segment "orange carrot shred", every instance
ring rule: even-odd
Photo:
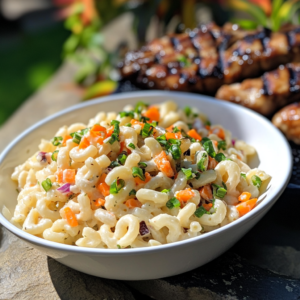
[[[151,177],[151,175],[147,172],[145,172],[145,181],[143,181],[138,177],[136,177],[134,178],[136,185],[143,184],[144,184],[150,181]]]
[[[62,143],[64,145],[66,145],[66,141],[70,139],[71,139],[73,138],[69,135],[66,135],[63,140]]]
[[[257,201],[257,198],[253,198],[253,199],[242,202],[237,205],[236,204],[236,208],[239,212],[240,216],[242,216],[246,214],[252,210],[255,206]]]
[[[154,121],[159,121],[160,117],[159,109],[157,107],[153,106],[152,106],[142,115],[150,119],[149,121],[150,123]]]
[[[128,199],[125,203],[125,205],[129,208],[141,207],[142,205],[143,204],[139,201],[135,199]]]
[[[201,197],[205,199],[205,200],[209,200],[213,199],[213,195],[212,192],[211,187],[208,183],[208,185],[206,185],[201,188],[200,188],[199,192]]]
[[[210,130],[210,134],[215,134],[220,138],[223,140],[225,139],[225,133],[223,129],[221,128],[212,128],[214,129]]]
[[[167,140],[172,139],[176,139],[175,133],[170,132],[166,132],[166,134],[165,135]]]
[[[176,195],[176,197],[179,201],[183,201],[185,202],[192,198],[195,194],[194,193],[191,189],[192,188],[187,188],[187,189],[179,191]]]
[[[243,192],[238,198],[238,200],[242,202],[250,200],[251,196],[251,193],[247,192]]]
[[[114,130],[114,126],[110,126],[107,130],[106,134],[107,132],[107,137],[110,137],[112,134]]]
[[[101,131],[102,132],[106,133],[106,128],[98,124],[97,124],[93,125],[93,126],[90,131],[99,132]]]
[[[66,219],[68,223],[71,227],[75,227],[78,226],[78,222],[76,216],[73,212],[70,207],[66,207],[64,210]]]
[[[107,175],[104,173],[103,173],[100,178],[99,183],[99,185],[97,187],[98,191],[104,196],[108,196],[110,193],[110,187],[105,183],[105,179]]]
[[[76,170],[74,169],[65,169],[63,172],[63,182],[69,183],[71,184],[75,184],[75,176]]]
[[[193,138],[199,141],[203,140],[202,139],[202,137],[197,133],[195,129],[190,129],[192,130],[188,131],[188,135]]]
[[[90,144],[89,140],[85,137],[84,136],[81,140],[80,144],[79,145],[79,149],[83,149],[87,148]]]
[[[218,161],[213,158],[209,156],[209,161],[207,169],[210,170],[214,170],[218,164]]]
[[[63,170],[62,169],[58,169],[56,173],[57,181],[58,183],[62,183],[63,181]]]
[[[101,207],[105,205],[105,200],[100,198],[99,198],[95,201],[95,205],[99,207]]]
[[[130,123],[133,125],[139,125],[143,128],[144,127],[144,123],[142,122],[140,122],[134,119],[132,119]]]
[[[166,154],[163,150],[161,153],[154,157],[154,161],[156,164],[159,170],[167,176],[169,177],[173,177],[174,176],[174,172],[173,170]]]
[[[212,203],[208,203],[208,204],[205,203],[203,204],[202,205],[206,211],[209,211],[212,207],[213,206]]]

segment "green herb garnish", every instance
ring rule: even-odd
[[[170,209],[174,208],[175,207],[180,207],[180,201],[175,197],[174,197],[169,200],[168,201],[166,204],[166,206]]]
[[[197,208],[194,214],[196,217],[200,218],[205,214],[211,214],[202,206],[201,206]]]
[[[117,160],[123,165],[124,165],[127,158],[127,155],[123,153],[122,153],[118,156]]]
[[[213,188],[213,194],[214,196],[222,199],[226,195],[227,191],[226,185],[224,186],[223,187],[216,184],[212,184]]]
[[[218,149],[220,150],[223,149],[221,150],[226,150],[226,141],[221,140],[223,141],[218,141]]]
[[[197,167],[199,171],[204,172],[206,169],[205,163],[208,157],[207,153],[203,153],[202,157],[201,158],[197,164]]]
[[[168,150],[172,155],[173,159],[176,160],[180,159],[182,152],[179,146],[180,145],[173,144]]]
[[[145,123],[145,124],[142,130],[141,129],[141,133],[140,133],[142,136],[144,138],[148,137],[153,133],[154,127],[148,123]]]
[[[132,170],[132,174],[134,178],[137,177],[141,179],[143,181],[145,181],[145,176],[142,169],[138,167],[133,167]]]
[[[136,148],[134,144],[132,143],[131,143],[127,146],[133,149],[135,149]]]
[[[63,137],[61,136],[56,136],[58,137],[54,137],[51,141],[54,146],[59,146],[60,145],[62,140],[63,140]]]
[[[219,153],[215,155],[215,159],[219,162],[226,160],[227,160],[226,156],[222,153]]]
[[[134,189],[132,189],[129,194],[129,196],[136,195],[136,190]]]
[[[174,132],[172,133],[177,133],[181,131],[175,126],[175,128],[174,126],[172,131]]]
[[[143,162],[139,162],[138,164],[140,168],[145,169],[147,166],[147,164]]]
[[[125,185],[125,181],[123,179],[119,179],[119,178],[114,180],[110,187],[110,194],[118,194],[118,193]]]
[[[165,193],[169,193],[170,191],[170,189],[164,189],[160,192]]]
[[[246,174],[244,173],[240,173],[240,176],[244,178],[245,180],[246,178]]]
[[[50,190],[52,186],[52,183],[50,179],[48,177],[46,180],[42,181],[41,186],[42,184],[42,186],[46,192]]]
[[[192,110],[189,106],[185,106],[187,107],[183,107],[185,108],[183,109],[187,117],[188,117],[192,114]]]
[[[261,187],[262,181],[257,175],[253,175],[251,178],[253,185],[257,187],[259,189]]]
[[[139,102],[135,105],[135,109],[134,111],[139,114],[141,114],[142,110],[148,107],[149,105],[141,101]]]
[[[125,117],[129,117],[134,118],[134,112],[132,111],[122,111],[124,112],[120,112],[119,114],[121,118]]]
[[[181,170],[185,175],[187,179],[188,180],[193,179],[193,175],[192,170],[190,167],[189,169],[181,168]]]
[[[205,150],[209,155],[210,156],[214,158],[216,155],[215,148],[214,150],[213,144],[211,140],[206,140],[203,144],[203,146]]]
[[[57,157],[59,150],[56,150],[52,153],[51,158],[53,161],[57,161]]]

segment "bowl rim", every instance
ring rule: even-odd
[[[215,237],[228,231],[234,227],[247,223],[261,214],[265,213],[264,209],[269,205],[273,205],[283,192],[291,176],[293,162],[291,149],[288,142],[280,130],[273,125],[267,118],[249,109],[242,106],[224,101],[216,101],[216,98],[199,94],[195,94],[183,92],[161,91],[155,90],[153,91],[146,91],[128,92],[121,94],[115,94],[95,99],[68,107],[37,122],[24,131],[15,138],[9,144],[0,154],[0,167],[12,148],[30,133],[39,127],[63,115],[82,108],[96,105],[107,102],[122,100],[130,98],[157,97],[167,97],[171,99],[173,97],[188,98],[192,100],[200,100],[204,103],[211,103],[211,101],[222,107],[229,107],[240,110],[243,113],[250,115],[255,119],[260,119],[268,129],[276,132],[279,142],[283,148],[287,157],[288,164],[285,173],[280,175],[282,176],[282,185],[275,186],[273,191],[254,209],[244,216],[227,225],[206,233],[197,237],[158,246],[159,247],[151,247],[129,248],[124,251],[117,249],[89,248],[62,244],[46,240],[35,236],[23,231],[14,225],[4,217],[0,209],[0,223],[11,232],[27,242],[43,247],[50,248],[54,250],[82,254],[89,254],[105,256],[110,255],[133,255],[137,253],[143,253],[165,251],[174,247],[184,247],[198,242],[202,240],[207,240]]]

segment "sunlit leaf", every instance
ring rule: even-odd
[[[84,96],[84,100],[92,99],[93,98],[108,95],[112,93],[116,90],[118,84],[117,83],[117,82],[109,80],[105,80],[96,83],[88,88],[85,93]]]
[[[266,15],[269,16],[271,15],[272,9],[273,4],[271,0],[251,0],[249,1],[257,5],[262,8]]]
[[[66,55],[70,54],[68,53],[73,53],[76,49],[79,43],[79,36],[72,34],[66,41],[64,44],[63,48],[65,56]]]
[[[258,24],[255,22],[250,20],[244,19],[235,19],[235,18],[231,20],[233,23],[237,24],[241,27],[248,30],[255,29],[257,28]]]
[[[299,0],[289,0],[291,1],[286,1],[281,7],[278,13],[278,18],[283,22],[290,21],[292,17],[300,7],[300,3]]]
[[[257,23],[265,27],[266,27],[267,23],[267,19],[266,15],[262,9],[262,8],[245,0],[228,0],[228,3],[229,7],[233,9],[238,11],[239,10],[245,12],[249,14],[254,18]]]

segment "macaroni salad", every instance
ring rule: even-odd
[[[122,248],[157,246],[195,237],[230,223],[243,216],[255,207],[262,182],[271,177],[259,169],[251,169],[247,164],[247,159],[255,153],[255,149],[241,140],[232,140],[231,133],[220,125],[211,125],[205,116],[195,108],[187,107],[180,109],[172,100],[161,104],[149,105],[142,102],[137,103],[135,107],[127,106],[118,114],[101,112],[87,124],[77,123],[60,128],[52,140],[42,140],[38,152],[23,164],[15,168],[11,178],[18,183],[18,202],[11,222],[31,234],[50,241],[84,247],[117,249]]]

